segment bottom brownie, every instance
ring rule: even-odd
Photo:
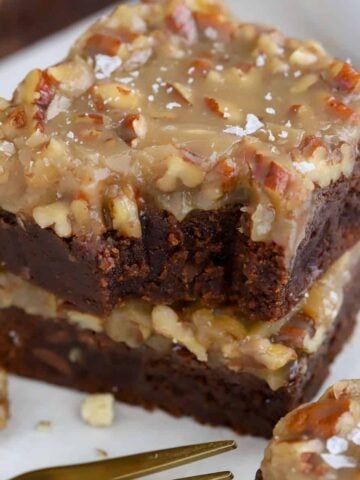
[[[45,319],[39,316],[26,314],[23,310],[14,307],[0,310],[0,362],[13,373],[89,392],[113,392],[118,400],[148,408],[159,407],[176,416],[189,415],[204,423],[228,426],[239,432],[269,437],[276,422],[289,411],[312,397],[327,376],[330,364],[352,332],[360,304],[358,275],[346,289],[345,299],[331,332],[315,354],[304,355],[293,370],[287,386],[274,391],[260,378],[249,373],[235,373],[224,367],[212,367],[196,360],[194,356],[180,346],[174,346],[171,351],[159,352],[146,346],[132,349],[121,343],[114,342],[107,335],[77,328],[62,320]]]

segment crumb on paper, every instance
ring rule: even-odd
[[[113,394],[95,394],[93,395],[89,395],[83,402],[81,408],[81,415],[83,419],[88,425],[96,427],[108,427],[113,424],[115,415],[114,410],[114,404],[115,402]]]
[[[103,449],[97,448],[96,449],[96,453],[98,458],[101,459],[107,459],[108,457],[108,452]]]
[[[35,428],[37,432],[46,433],[50,431],[52,427],[52,422],[51,422],[47,420],[42,420],[37,423]]]
[[[6,427],[9,417],[9,409],[8,392],[8,388],[7,375],[4,369],[0,368],[0,429],[4,429]]]

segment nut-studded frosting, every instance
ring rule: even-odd
[[[360,380],[339,381],[323,395],[318,402],[303,406],[289,414],[279,422],[274,431],[274,437],[266,451],[262,467],[263,480],[357,480],[360,476]]]
[[[0,107],[0,206],[8,211],[30,215],[43,228],[52,227],[61,238],[91,232],[100,234],[111,227],[124,236],[140,238],[142,234],[140,219],[143,202],[150,202],[172,213],[181,221],[193,209],[216,209],[228,203],[239,202],[252,220],[252,240],[274,240],[293,252],[303,235],[311,214],[313,189],[325,187],[343,175],[352,176],[359,141],[360,75],[353,66],[330,57],[318,42],[288,39],[273,28],[235,22],[220,3],[210,0],[154,0],[131,6],[123,5],[91,27],[78,41],[65,61],[44,71],[33,70],[18,87],[11,102],[1,101]]]

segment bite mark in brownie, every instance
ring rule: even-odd
[[[317,192],[316,211],[291,268],[287,266],[282,248],[272,243],[252,242],[244,232],[249,228],[249,222],[240,205],[209,212],[202,211],[194,212],[180,223],[172,215],[154,208],[145,208],[141,215],[143,238],[138,240],[121,237],[113,230],[102,236],[73,237],[69,239],[61,239],[49,229],[42,229],[34,223],[3,211],[0,215],[0,258],[6,269],[64,298],[77,309],[101,315],[108,314],[117,302],[133,298],[140,298],[153,303],[173,304],[177,302],[198,300],[206,306],[232,303],[239,306],[255,319],[276,320],[287,314],[313,282],[344,252],[355,244],[360,236],[360,180],[356,178],[350,181],[344,178],[328,188]]]

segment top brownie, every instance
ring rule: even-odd
[[[171,303],[201,298],[205,304],[237,303],[251,315],[265,320],[282,317],[314,281],[316,277],[360,237],[358,162],[360,95],[360,75],[352,65],[330,57],[318,42],[287,39],[274,28],[236,22],[220,4],[209,0],[147,1],[134,6],[120,6],[89,29],[77,42],[65,61],[46,70],[33,70],[18,87],[11,102],[1,101],[0,121],[0,257],[8,269],[50,289],[83,310],[106,313],[123,298],[140,297],[153,303]]]

